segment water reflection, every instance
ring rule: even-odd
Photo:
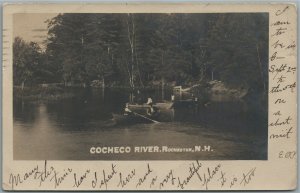
[[[112,123],[112,113],[121,113],[130,95],[122,90],[106,90],[104,95],[103,90],[83,89],[77,89],[76,98],[47,103],[37,102],[14,101],[14,159],[44,159],[55,160],[72,159],[76,160],[93,159],[204,159],[266,159],[267,151],[267,122],[258,112],[252,111],[242,102],[211,103],[207,107],[198,109],[196,114],[189,106],[176,107],[171,122],[165,122],[157,124],[150,124],[116,125]],[[195,145],[211,145],[217,151],[202,153],[184,153],[180,154],[172,153],[141,154],[119,155],[114,154],[108,155],[91,155],[88,150],[93,146],[143,146],[162,145],[185,147],[191,147]],[[155,100],[161,100],[159,93],[154,92],[143,94],[144,101],[150,93]],[[164,93],[165,98],[170,97],[169,93]]]

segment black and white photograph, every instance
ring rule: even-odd
[[[13,160],[268,160],[268,115],[269,65],[269,12],[243,12],[241,13],[19,13],[13,14],[13,134]]]

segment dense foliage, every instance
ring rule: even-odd
[[[260,13],[192,14],[73,14],[60,14],[56,17],[48,21],[48,38],[45,50],[41,50],[36,43],[27,43],[19,38],[14,39],[14,84],[19,85],[27,82],[31,84],[46,83],[83,84],[88,85],[94,80],[100,80],[103,85],[110,86],[118,85],[127,86],[132,88],[156,85],[162,82],[175,85],[190,85],[215,79],[220,80],[230,86],[249,88],[262,91],[267,89],[268,75],[268,14]]]

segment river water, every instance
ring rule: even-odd
[[[189,109],[184,108],[176,108],[173,113],[174,117],[167,122],[153,123],[143,123],[124,125],[117,125],[112,119],[112,113],[121,113],[125,104],[129,99],[129,93],[119,90],[107,90],[103,93],[102,89],[78,89],[77,93],[75,98],[49,102],[30,102],[14,100],[14,124],[13,137],[14,159],[21,160],[196,160],[267,160],[267,120],[261,118],[260,114],[241,101],[237,102],[213,102],[195,113]],[[167,146],[173,148],[192,148],[196,146],[211,147],[210,151],[188,152],[166,152],[134,153],[133,148],[142,146]],[[133,150],[129,153],[117,154],[90,154],[91,147],[117,147],[126,146]],[[159,92],[143,92],[143,101],[150,95],[157,101],[161,100]],[[171,96],[167,91],[164,95],[165,99]]]

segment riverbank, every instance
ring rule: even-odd
[[[117,90],[126,93],[134,93],[138,90],[141,92],[150,92],[161,89],[161,87],[157,86],[137,87],[136,86],[134,90],[128,86],[116,85],[112,86],[108,86],[104,88],[91,86],[87,87],[80,85],[64,86],[64,84],[42,84],[40,85],[30,86],[22,88],[21,86],[13,86],[13,95],[14,99],[21,100],[36,102],[42,101],[45,102],[58,101],[58,100],[74,98],[78,94],[78,90],[98,90],[100,91],[109,89],[110,90]],[[168,86],[164,86],[164,90],[172,90],[172,87]]]
[[[197,97],[201,97],[206,99],[207,100],[220,102],[221,101],[235,101],[240,100],[247,95],[248,91],[248,89],[244,88],[236,88],[230,87],[224,83],[220,81],[214,80],[215,81],[204,82],[197,84],[195,84],[190,87],[182,89],[184,93],[185,92],[190,93]]]
[[[41,84],[29,87],[14,86],[14,90],[13,93],[14,99],[18,99],[30,101],[54,101],[76,97],[78,89],[86,92],[90,90],[98,90],[102,91],[107,90],[115,90],[134,95],[139,92],[155,98],[162,101],[167,100],[171,100],[171,95],[175,95],[178,100],[192,99],[197,98],[200,103],[207,104],[214,102],[219,102],[242,101],[253,103],[254,101],[259,103],[266,100],[264,96],[259,92],[254,92],[246,88],[233,88],[220,81],[212,81],[194,82],[180,87],[180,91],[174,91],[174,87],[172,83],[166,83],[163,85],[159,84],[132,88],[128,86],[115,84],[116,85],[107,85],[105,88],[96,86],[92,84],[88,87],[79,84],[69,85],[65,86],[63,83],[47,84]],[[153,93],[157,94],[160,96],[153,96]]]

